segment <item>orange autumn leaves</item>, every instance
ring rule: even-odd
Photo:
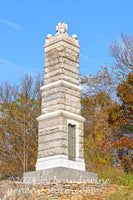
[[[129,95],[131,97],[132,88],[132,84],[129,85],[129,79],[127,78],[123,84],[123,79],[118,78],[109,72],[108,66],[103,67],[96,75],[92,75],[89,77],[81,77],[81,83],[83,86],[84,90],[82,94],[82,115],[86,118],[85,129],[85,153],[86,163],[96,163],[93,165],[109,164],[114,165],[114,160],[118,158],[116,158],[115,151],[119,152],[121,141],[125,142],[126,147],[128,151],[133,150],[133,147],[129,148],[132,141],[126,138],[128,137],[123,137],[124,133],[131,133],[132,124],[130,120],[132,111],[132,98],[127,99]],[[123,157],[119,157],[119,162],[123,169],[123,170],[127,170],[126,165],[123,165],[124,153],[125,153],[123,150]],[[128,168],[128,172],[132,170],[131,164]],[[132,162],[132,154],[129,158],[130,162]],[[125,87],[125,84],[127,88],[123,91],[123,87]],[[131,84],[131,74],[129,74],[130,80]],[[121,95],[124,98],[120,98]]]

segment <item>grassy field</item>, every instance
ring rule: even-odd
[[[126,173],[122,171],[122,170],[118,168],[113,168],[108,166],[102,169],[99,169],[98,172],[99,179],[103,179],[104,180],[109,179],[110,183],[113,184],[118,185],[122,185],[123,187],[122,189],[120,186],[116,192],[111,194],[107,194],[105,199],[108,200],[133,200],[133,174],[131,173]]]

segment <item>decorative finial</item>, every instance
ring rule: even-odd
[[[53,36],[50,34],[49,34],[47,35],[47,39],[49,39]]]
[[[68,29],[68,25],[66,23],[62,22],[61,22],[60,23],[59,22],[57,27],[56,25],[56,32],[59,33],[65,33]]]
[[[75,35],[72,35],[72,38],[77,39],[77,35],[73,34]]]

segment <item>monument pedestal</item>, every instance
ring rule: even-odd
[[[96,183],[97,181],[97,174],[95,173],[78,170],[69,168],[61,167],[54,167],[56,168],[52,168],[35,171],[29,172],[24,173],[23,176],[23,181],[27,184],[31,185],[44,183],[48,184],[46,183],[67,182],[87,182]]]

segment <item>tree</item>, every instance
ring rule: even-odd
[[[130,114],[130,118],[132,113],[131,109],[132,101],[132,87],[131,74],[125,83],[121,77],[121,79],[113,74],[112,74],[111,70],[108,70],[107,65],[97,73],[88,77],[81,77],[81,84],[83,84],[84,90],[82,94],[82,115],[86,118],[85,129],[85,157],[86,163],[89,167],[90,163],[98,167],[103,166],[110,163],[113,167],[113,160],[115,156],[114,153],[114,148],[113,144],[115,144],[114,141],[118,141],[122,138],[125,133],[124,127],[126,127],[129,119],[124,114],[124,108],[126,113]],[[116,150],[118,147],[116,144]],[[122,165],[122,161],[120,164]],[[123,167],[124,170],[124,164]],[[121,100],[120,98],[121,95]]]
[[[112,93],[111,88],[113,88],[114,87],[113,82],[113,78],[111,74],[108,70],[107,65],[106,67],[101,69],[98,73],[89,77],[81,77],[81,84],[83,84],[84,92],[83,90],[82,97],[82,115],[85,117],[86,121],[84,134],[85,132],[85,137],[84,144],[86,165],[88,169],[91,166],[99,167],[113,162],[113,155],[111,152],[111,129],[108,122],[109,119],[108,110],[113,104],[113,101],[111,97]]]
[[[133,72],[132,72],[130,73],[129,73],[125,81],[124,79],[118,86],[117,90],[117,92],[118,90],[117,95],[120,99],[122,103],[121,106],[121,110],[122,108],[124,118],[126,118],[131,124],[133,121]]]
[[[103,165],[106,163],[112,162],[110,143],[111,139],[111,130],[108,124],[108,119],[107,106],[109,102],[109,98],[107,98],[107,94],[103,92],[100,92],[100,93],[94,96],[87,98],[88,97],[82,99],[82,104],[83,108],[82,111],[82,115],[86,118],[85,129],[85,147],[84,145],[85,151],[85,157],[86,163],[88,166],[93,164],[96,168],[99,165]]]
[[[22,173],[26,171],[34,170],[37,156],[37,147],[38,125],[36,119],[40,115],[41,98],[39,89],[42,84],[42,78],[39,74],[34,81],[31,76],[25,75],[21,80],[21,86],[12,86],[6,83],[0,86],[0,137],[1,135],[0,142],[0,162],[1,172],[2,178],[6,178],[10,176],[22,176]]]
[[[120,41],[116,41],[112,42],[109,49],[110,54],[114,59],[115,57],[116,65],[116,66],[119,72],[121,72],[124,76],[130,73],[131,72],[133,72],[133,35],[124,35],[122,32],[121,36],[121,40]]]
[[[122,32],[121,36],[121,40],[113,42],[110,46],[110,55],[115,58],[116,64],[117,73],[120,74],[121,78],[120,82],[118,84],[117,88],[116,88],[118,100],[116,105],[109,110],[109,123],[117,127],[117,137],[115,137],[114,147],[118,153],[118,160],[123,169],[128,172],[133,170],[132,167],[133,158],[132,156],[133,148],[132,143],[133,145],[133,135],[132,137],[133,129],[133,35],[124,35]]]
[[[126,135],[122,137],[118,140],[115,140],[113,144],[113,147],[117,150],[118,156],[117,155],[116,159],[118,162],[126,172],[133,172],[133,134],[129,134],[131,135]]]
[[[116,89],[118,100],[114,105],[113,107],[109,108],[108,112],[109,114],[109,124],[114,127],[114,126],[116,127],[117,126],[118,127],[117,131],[117,135],[115,136],[121,136],[126,133],[131,133],[133,130],[133,73],[129,73],[129,74],[126,79],[121,80],[121,81]]]

